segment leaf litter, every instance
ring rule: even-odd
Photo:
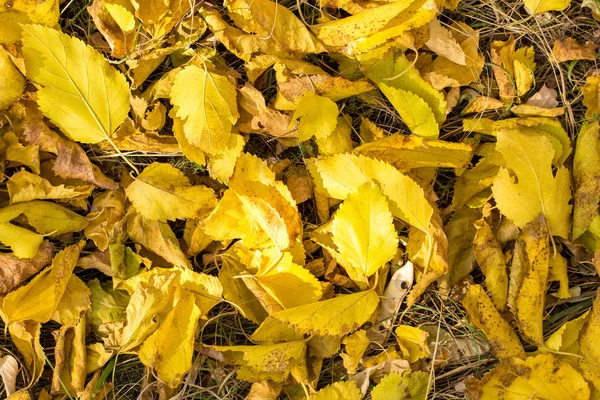
[[[493,7],[476,0],[416,0],[397,2],[320,0],[291,4],[263,0],[192,4],[184,1],[96,0],[85,6],[72,2],[17,0],[0,9],[0,312],[4,335],[0,348],[2,392],[8,399],[201,398],[294,399],[408,399],[447,398],[490,399],[592,399],[600,397],[600,355],[595,344],[600,334],[600,262],[599,166],[600,72],[594,68],[597,57],[597,33],[598,6],[586,1],[581,9],[567,0],[515,1]],[[577,17],[579,25],[559,22],[564,14]]]

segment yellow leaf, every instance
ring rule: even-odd
[[[90,290],[91,310],[91,323],[95,329],[103,323],[125,320],[125,309],[129,301],[130,296],[126,292],[112,289],[112,285],[100,284],[97,278],[86,283]]]
[[[580,343],[580,332],[590,319],[591,316],[590,311],[587,311],[579,317],[571,320],[565,323],[549,337],[546,340],[544,344],[546,348],[552,351],[559,352],[577,354],[579,353]],[[544,352],[544,346],[539,349]]]
[[[345,353],[340,354],[343,360],[343,364],[349,374],[356,374],[358,366],[362,360],[363,355],[367,349],[370,343],[370,340],[367,336],[367,332],[364,330],[360,330],[346,337],[342,342],[345,347]]]
[[[372,66],[370,61],[364,66],[366,69],[365,74],[379,86],[383,84],[390,87],[410,92],[419,97],[429,105],[435,117],[436,122],[440,124],[445,121],[447,104],[443,94],[439,91],[435,89],[421,77],[419,72],[409,60],[402,55],[396,54],[389,52],[383,56],[383,60],[377,59]]]
[[[352,151],[353,145],[351,136],[352,134],[352,127],[351,120],[348,116],[342,115],[337,118],[337,124],[333,132],[326,138],[316,140],[320,156],[321,155],[331,155],[341,153],[348,153]]]
[[[23,30],[23,50],[28,77],[43,87],[37,93],[37,101],[42,112],[56,125],[72,139],[86,143],[97,143],[110,138],[112,134],[129,113],[129,88],[124,76],[114,68],[95,50],[80,40],[69,36],[56,30],[39,25],[24,25]]]
[[[546,284],[549,273],[550,252],[549,235],[546,222],[541,214],[535,219],[526,225],[518,239],[511,268],[508,304],[513,310],[520,331],[525,339],[534,344],[543,344],[543,325]]]
[[[557,294],[558,298],[563,299],[569,299],[571,296],[569,289],[568,266],[566,258],[557,252],[553,256],[550,260],[549,274],[548,281],[559,281],[559,288]]]
[[[579,338],[579,354],[583,356],[583,358],[579,360],[579,368],[586,379],[592,383],[596,390],[600,390],[600,350],[597,345],[597,336],[600,331],[600,297],[597,296],[594,302],[589,321],[587,325],[582,331]]]
[[[358,400],[362,399],[362,394],[355,381],[349,380],[345,381],[336,382],[323,388],[310,397],[310,400]]]
[[[235,304],[241,309],[243,316],[260,325],[266,319],[268,314],[254,294],[243,281],[238,277],[245,272],[245,267],[237,255],[230,250],[222,256],[222,262],[218,277],[223,286],[223,294],[225,299]]]
[[[40,246],[44,239],[44,237],[29,230],[7,222],[0,222],[0,242],[9,247],[10,247],[17,258],[31,259],[36,255]]]
[[[89,222],[84,231],[86,237],[92,240],[99,250],[103,251],[107,249],[110,243],[117,242],[121,242],[125,235],[125,203],[126,199],[125,194],[121,191],[114,191],[110,190],[101,193],[95,198],[90,210],[90,213],[86,216]]]
[[[43,201],[30,201],[11,205],[0,209],[0,223],[12,220],[22,215],[26,217],[28,225],[32,226],[39,234],[55,237],[67,233],[78,232],[84,229],[88,223],[87,219],[57,204]]]
[[[152,163],[127,187],[126,192],[128,198],[133,204],[136,209],[143,217],[164,222],[169,220],[193,218],[205,213],[216,206],[216,198],[212,189],[205,186],[192,186],[183,172],[169,164],[157,163]]]
[[[256,382],[268,379],[275,382],[284,382],[294,367],[301,365],[305,363],[306,351],[306,344],[303,340],[284,343],[252,346],[211,346],[216,350],[223,353],[225,360],[240,366],[238,370],[238,379],[252,382]]]
[[[549,11],[561,11],[567,8],[570,4],[571,0],[523,0],[527,11],[534,15],[540,14]]]
[[[121,336],[119,339],[120,351],[125,352],[134,349],[145,341],[158,327],[172,308],[173,296],[177,288],[174,284],[178,278],[176,273],[170,273],[162,275],[156,275],[150,276],[147,282],[140,282],[132,295],[126,310],[126,323],[122,329]]]
[[[222,19],[218,10],[209,9],[205,7],[200,6],[200,14],[206,22],[210,30],[229,51],[245,61],[250,61],[253,53],[256,53],[259,49],[260,43],[260,39],[254,35],[245,33],[241,30],[230,25]]]
[[[586,78],[586,84],[582,87],[583,99],[583,103],[586,108],[586,118],[590,119],[593,118],[597,118],[600,113],[600,76],[590,76]]]
[[[481,211],[467,207],[463,207],[454,213],[444,228],[448,241],[448,263],[450,267],[450,276],[449,274],[450,285],[453,286],[464,278],[473,270],[476,259],[474,251],[473,240],[476,234],[475,222],[481,218]]]
[[[323,157],[308,166],[317,186],[322,186],[329,196],[336,199],[344,200],[361,186],[370,181],[377,183],[380,187],[383,194],[387,197],[392,214],[422,231],[428,231],[433,210],[426,198],[423,189],[410,177],[401,173],[389,164],[359,155],[345,154],[340,154],[330,157]]]
[[[355,96],[376,89],[373,85],[364,79],[353,81],[348,80],[340,76],[333,77],[328,75],[310,75],[308,76],[300,76],[284,81],[278,81],[277,85],[278,89],[277,95],[273,103],[274,108],[281,110],[295,110],[299,102],[306,93],[313,92],[317,95],[329,98],[335,102],[351,96]]]
[[[48,0],[39,2],[32,0],[20,0],[12,2],[4,1],[1,4],[2,11],[0,11],[0,43],[9,44],[20,41],[21,37],[22,24],[26,24],[31,22],[52,27],[58,25],[60,14],[59,5],[59,1],[53,0]]]
[[[321,43],[313,36],[305,25],[297,18],[295,14],[286,7],[276,2],[268,0],[233,0],[226,3],[229,15],[236,25],[245,31],[257,34],[258,43],[263,53],[288,56],[292,55],[303,56],[308,53],[318,53],[325,50]]]
[[[155,370],[159,379],[170,387],[175,388],[180,384],[184,374],[191,370],[197,321],[200,316],[200,310],[195,303],[194,296],[190,294],[184,294],[166,316],[161,324],[144,342],[138,352],[139,359],[144,365]]]
[[[288,309],[275,313],[272,317],[294,328],[299,332],[307,334],[337,336],[344,335],[353,332],[368,320],[375,310],[379,302],[379,296],[372,290],[346,295],[340,295],[335,298]]]
[[[8,324],[8,330],[10,334],[10,338],[21,354],[30,376],[30,383],[35,384],[39,379],[44,369],[46,358],[43,348],[40,343],[41,328],[41,324],[31,320],[27,320],[22,322],[16,321]]]
[[[548,108],[544,108],[528,104],[520,104],[522,105],[513,106],[510,111],[520,117],[538,116],[543,117],[558,117],[564,115],[565,111],[564,107]]]
[[[254,332],[251,337],[252,342],[265,343],[289,342],[301,340],[304,338],[303,334],[297,332],[283,323],[271,317],[267,317]]]
[[[555,151],[553,159],[555,165],[561,166],[571,153],[571,140],[569,135],[563,128],[560,122],[556,119],[541,117],[526,117],[524,118],[512,118],[496,121],[487,118],[467,119],[463,119],[463,130],[470,132],[477,132],[497,136],[498,132],[505,130],[512,130],[519,129],[523,133],[533,135],[544,135],[550,140]]]
[[[239,117],[236,99],[237,94],[235,86],[227,77],[211,70],[192,65],[180,71],[176,76],[170,96],[177,117],[183,120],[183,129],[185,136],[190,143],[198,147],[203,151],[210,154],[217,154],[226,149],[232,132],[232,128]]]
[[[14,393],[13,393],[6,398],[6,400],[33,400],[33,398],[31,397],[29,389],[22,389],[18,391]]]
[[[46,179],[22,169],[22,170],[12,175],[6,184],[11,199],[11,203],[15,203],[34,200],[45,200],[50,199],[57,200],[80,199],[86,199],[92,193],[94,186],[90,185],[66,186],[62,184],[56,186]]]
[[[401,325],[396,328],[395,333],[403,358],[412,363],[425,357],[429,356],[430,352],[428,342],[428,333],[417,328],[406,325]]]
[[[408,127],[414,135],[429,139],[437,139],[439,135],[439,128],[432,110],[430,106],[420,97],[414,93],[389,86],[384,83],[379,83],[378,86],[394,107],[399,114],[402,120]]]
[[[524,357],[525,353],[518,337],[509,324],[501,315],[495,307],[490,299],[481,286],[473,284],[469,286],[467,293],[461,303],[467,312],[470,322],[485,333],[495,355],[497,357],[501,359],[513,357]]]
[[[290,308],[317,301],[321,298],[322,294],[321,284],[308,270],[301,266],[292,262],[292,257],[291,253],[287,252],[281,255],[276,262],[267,262],[261,265],[255,276],[255,278],[263,289],[284,308]]]
[[[49,321],[52,317],[67,288],[70,277],[79,257],[81,250],[85,244],[85,240],[66,248],[59,252],[54,258],[52,264],[37,275],[26,285],[8,294],[3,300],[3,312],[7,319],[6,322],[31,320],[42,323]]]
[[[387,200],[379,188],[371,182],[361,186],[347,197],[333,218],[333,241],[341,255],[355,268],[360,270],[367,277],[372,275],[395,255],[398,245],[398,237],[393,224],[393,218],[388,206]]]
[[[556,61],[561,62],[575,60],[596,60],[596,51],[598,46],[590,42],[585,42],[585,44],[580,44],[574,39],[570,37],[554,41],[554,46],[552,49],[552,55]]]
[[[452,35],[451,31],[444,27],[443,27],[437,17],[429,22],[428,26],[429,32],[429,40],[425,43],[429,49],[438,55],[442,56],[459,65],[467,66],[467,64],[465,52],[456,40]]]
[[[429,386],[429,374],[423,371],[409,372],[399,373],[395,372],[385,375],[375,387],[371,390],[371,396],[373,400],[388,400],[403,399],[426,400]]]
[[[503,130],[498,133],[498,140],[496,148],[503,156],[506,162],[506,166],[515,173],[518,179],[517,184],[513,182],[506,167],[502,167],[494,181],[492,189],[498,208],[505,216],[514,221],[516,225],[522,228],[528,223],[532,221],[541,213],[547,220],[551,233],[566,239],[570,230],[569,219],[571,208],[569,202],[571,197],[569,171],[564,167],[560,167],[554,176],[552,169],[553,148],[549,139],[542,135],[530,135],[523,133],[519,130]]]
[[[136,23],[134,15],[125,7],[122,4],[105,2],[104,5],[108,11],[111,16],[122,30],[126,33],[131,31],[135,29]]]
[[[226,149],[222,152],[216,155],[208,155],[207,168],[211,177],[222,183],[227,184],[229,183],[229,179],[233,173],[237,158],[238,158],[243,151],[245,144],[246,144],[243,136],[236,134],[232,134],[229,139],[229,142]]]
[[[599,215],[598,210],[598,204],[600,201],[600,144],[598,136],[600,132],[600,126],[598,122],[588,124],[583,124],[577,137],[576,150],[573,162],[574,194],[573,226],[572,233],[574,240],[580,237],[589,227],[593,219]]]
[[[430,140],[414,136],[409,136],[401,134],[395,134],[373,142],[365,144],[356,148],[353,153],[388,162],[401,171],[407,171],[411,169],[427,167],[460,168],[464,168],[470,163],[472,155],[473,149],[470,144],[448,142],[440,140]]]
[[[131,211],[127,217],[127,233],[132,240],[158,255],[170,263],[177,266],[190,268],[191,264],[187,257],[182,251],[177,238],[168,224],[165,222],[147,219],[141,215]]]
[[[500,312],[504,311],[507,303],[508,289],[508,276],[506,270],[506,263],[504,255],[501,245],[495,236],[485,219],[481,219],[475,223],[477,231],[473,241],[474,253],[478,263],[484,274],[486,286],[491,294],[492,300],[495,306]]]
[[[6,52],[3,49],[0,53],[0,71],[2,71],[2,75],[0,78],[0,111],[7,108],[20,97],[24,90],[25,86],[25,79],[14,65]],[[3,15],[0,13],[0,22]]]
[[[85,385],[86,371],[86,318],[84,313],[81,318],[77,318],[75,326],[63,326],[59,330],[52,332],[56,342],[54,349],[55,362],[51,390],[53,392],[62,391],[66,390],[71,396],[76,396],[83,391]]]
[[[481,113],[488,110],[495,110],[504,108],[504,104],[502,101],[486,96],[477,96],[470,101],[468,105],[464,108],[462,112],[463,114],[474,113]]]
[[[60,300],[52,317],[52,320],[60,323],[63,327],[70,326],[75,326],[78,322],[82,314],[90,310],[91,305],[90,298],[90,290],[81,279],[74,275],[72,275],[68,281],[66,288],[63,295]]]
[[[516,83],[517,95],[522,96],[526,94],[530,90],[533,83],[534,76],[533,72],[527,65],[520,61],[515,59],[514,62],[514,78]]]
[[[435,4],[430,4],[423,0],[385,4],[348,17],[315,25],[311,27],[316,36],[328,46],[333,47],[341,47],[344,53],[351,54],[367,50],[383,43],[387,40],[401,35],[405,31],[424,25],[435,16]]]
[[[480,381],[473,378],[467,379],[466,383],[467,387],[466,396],[469,400],[525,399],[556,400],[587,400],[590,396],[590,389],[580,373],[573,367],[549,354],[543,354],[533,357],[529,357],[524,360],[517,358],[512,358],[504,361],[485,375]]]
[[[313,135],[318,139],[322,139],[328,137],[334,130],[337,124],[337,119],[339,111],[337,105],[329,98],[316,95],[309,92],[302,97],[294,113],[289,127],[291,128],[295,120],[300,119],[298,130],[298,137],[300,141],[305,141],[310,139]]]

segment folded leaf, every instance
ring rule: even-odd
[[[407,171],[415,168],[432,167],[457,168],[464,168],[470,163],[472,155],[473,149],[469,144],[448,142],[439,140],[430,140],[421,138],[417,136],[409,136],[401,134],[396,134],[362,145],[354,149],[354,153],[388,162],[401,171]]]
[[[600,391],[600,351],[597,345],[597,336],[600,331],[600,297],[596,297],[591,313],[591,316],[587,325],[581,332],[579,339],[579,354],[583,356],[579,361],[579,368],[586,379],[591,382],[596,390]]]
[[[508,276],[506,270],[506,264],[504,254],[501,246],[485,219],[481,219],[475,223],[477,231],[473,241],[473,246],[476,259],[486,278],[485,280],[486,286],[491,294],[492,300],[497,309],[501,312],[505,309],[507,303],[508,289]]]
[[[174,388],[178,387],[184,375],[191,369],[196,329],[201,310],[196,306],[193,294],[184,294],[166,316],[161,324],[144,342],[138,352],[139,360],[146,366],[152,368],[156,371],[158,378],[168,386]]]
[[[430,106],[422,98],[411,92],[389,86],[384,83],[379,83],[378,87],[391,103],[399,114],[402,120],[408,127],[414,135],[429,139],[437,139],[439,135],[439,127],[436,121],[435,116]]]
[[[128,198],[140,214],[147,219],[162,221],[191,218],[197,217],[213,209],[216,205],[216,198],[213,190],[205,186],[192,186],[187,178],[181,171],[169,164],[154,163],[144,169],[140,175],[127,187],[126,192]]]
[[[574,194],[573,227],[572,234],[574,240],[580,237],[589,227],[593,219],[599,215],[598,210],[598,204],[600,201],[600,144],[598,136],[600,132],[600,126],[598,122],[590,124],[583,124],[577,138],[576,150],[573,162]]]

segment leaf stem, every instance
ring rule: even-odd
[[[108,142],[114,149],[121,158],[132,168],[136,175],[139,175],[140,173],[136,166],[125,156],[111,139],[107,136],[106,139]]]

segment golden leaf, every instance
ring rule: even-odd
[[[495,306],[500,312],[504,311],[507,303],[508,291],[508,276],[506,270],[506,263],[504,255],[501,245],[495,236],[485,219],[481,219],[474,224],[477,230],[473,243],[474,253],[478,263],[484,274],[486,286],[491,294],[492,300]]]
[[[311,400],[358,400],[362,399],[362,395],[355,381],[351,380],[336,382],[321,389],[309,398]]]

